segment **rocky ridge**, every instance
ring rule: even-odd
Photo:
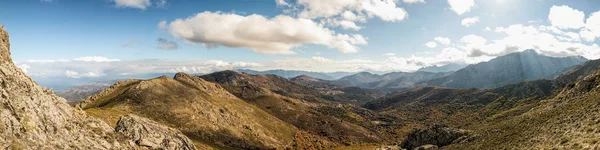
[[[113,128],[100,120],[86,115],[83,111],[70,107],[63,98],[57,96],[49,89],[45,89],[40,86],[14,65],[10,56],[10,47],[8,34],[0,24],[0,134],[0,148],[5,149],[148,149],[158,149],[164,147],[142,147],[127,137],[122,134],[115,132]],[[157,124],[146,124],[144,125],[161,126]]]

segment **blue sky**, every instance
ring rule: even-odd
[[[114,75],[172,72],[206,73],[219,70],[240,68],[261,70],[274,69],[288,69],[326,72],[371,70],[384,71],[413,71],[422,67],[455,63],[470,64],[488,60],[508,53],[531,49],[550,56],[570,56],[581,55],[589,59],[597,59],[600,55],[598,45],[600,13],[592,15],[600,10],[600,1],[591,0],[368,0],[149,0],[1,0],[0,5],[0,21],[11,34],[12,55],[15,61],[32,76],[45,77],[98,78]],[[357,17],[353,19],[344,16],[347,11]],[[342,26],[341,23],[350,23],[356,26]]]

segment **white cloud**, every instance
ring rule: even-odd
[[[81,74],[77,72],[69,70],[66,70],[65,72],[65,76],[70,78],[74,78],[76,79],[84,77],[92,77],[90,78],[101,77],[105,75],[105,74],[102,73],[90,72],[85,73]]]
[[[366,39],[361,35],[356,34],[352,35],[344,34],[338,34],[309,19],[298,19],[283,15],[280,15],[273,18],[266,18],[260,15],[241,16],[236,14],[232,14],[216,12],[203,12],[185,19],[177,19],[168,24],[168,30],[173,37],[185,40],[186,42],[203,44],[208,47],[213,47],[221,45],[229,47],[239,47],[248,48],[256,52],[267,54],[294,54],[293,48],[305,44],[314,44],[323,45],[337,50],[344,53],[349,53],[358,52],[358,45],[367,45]]]
[[[470,11],[475,5],[475,4],[474,0],[448,0],[448,4],[450,5],[450,9],[457,13],[459,15],[461,15],[465,13]]]
[[[434,40],[436,42],[443,45],[448,46],[451,44],[451,40],[449,38],[443,37],[435,37]]]
[[[365,23],[368,18],[378,18],[383,21],[392,22],[401,21],[407,18],[408,14],[403,8],[397,6],[399,0],[301,0],[293,1],[295,3],[290,3],[291,1],[280,0],[276,0],[277,6],[283,6],[287,8],[284,12],[295,15],[300,18],[323,20],[331,26],[339,26],[345,29],[360,30],[360,27],[357,22]],[[408,0],[413,1],[415,0]],[[416,0],[421,1],[423,0]]]
[[[548,18],[552,25],[557,27],[561,29],[578,29],[584,26],[585,24],[584,25],[585,14],[581,11],[568,7],[570,6],[563,5],[561,6],[552,6],[549,13]]]
[[[479,20],[480,22],[479,17],[469,17],[471,18],[466,18],[461,21],[461,24],[464,26],[469,27],[474,24],[479,22]]]
[[[432,41],[425,43],[424,45],[429,48],[436,48],[437,47],[437,43],[436,43]]]
[[[356,22],[346,20],[328,19],[326,19],[324,23],[325,23],[331,26],[337,26],[341,27],[346,30],[352,29],[353,30],[359,30],[363,28],[359,26],[355,23]]]
[[[291,5],[284,0],[275,0],[277,5],[280,6],[289,6]]]
[[[388,53],[384,54],[384,56],[395,56],[397,54],[393,53]]]
[[[517,52],[528,49],[533,49],[544,55],[557,57],[574,56],[582,56],[591,59],[596,59],[600,58],[600,47],[596,44],[587,45],[576,41],[575,33],[563,31],[551,26],[526,26],[519,24],[503,27],[499,27],[495,29],[495,32],[500,33],[502,38],[496,39],[489,42],[486,40],[478,40],[472,36],[469,41],[465,37],[466,45],[459,47],[469,51],[469,57],[485,56],[489,56],[493,57],[500,56],[513,52]]]
[[[410,3],[408,4],[417,3],[425,3],[425,0],[403,0],[404,3]]]
[[[28,65],[26,64],[22,64],[17,66],[18,67],[24,72],[27,73],[29,68],[32,68]]]
[[[586,20],[586,23],[583,29],[581,29],[580,34],[582,38],[586,41],[590,42],[594,42],[596,38],[599,38],[600,36],[600,11],[592,13]]]
[[[66,72],[65,70],[65,74],[67,77],[74,78],[80,78],[79,73],[78,73],[74,71],[67,70]]]
[[[153,4],[149,1],[151,0],[114,0],[115,3],[117,7],[123,8],[128,7],[132,8],[145,9]]]
[[[108,62],[121,61],[118,59],[111,59],[101,56],[89,56],[87,57],[82,57],[73,59],[76,61],[91,62]]]
[[[362,2],[362,7],[361,9],[365,10],[367,15],[372,16],[376,16],[382,20],[391,22],[400,21],[404,20],[408,15],[406,11],[402,8],[397,7],[396,4],[396,0],[367,0]]]

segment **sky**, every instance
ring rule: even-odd
[[[229,69],[247,69],[262,70],[279,69],[330,72],[340,71],[355,72],[367,70],[385,72],[398,71],[411,72],[423,67],[451,64],[472,64],[485,61],[510,53],[533,49],[541,54],[554,57],[581,56],[591,59],[600,59],[600,1],[593,0],[277,0],[0,0],[0,24],[4,24],[10,35],[12,56],[17,65],[36,80],[61,78],[70,79],[103,79],[148,74],[184,72],[194,74],[200,74]]]

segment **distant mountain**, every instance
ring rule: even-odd
[[[453,72],[444,72],[436,73],[419,71],[417,72],[396,72],[388,73],[381,75],[374,74],[366,72],[363,72],[341,78],[339,81],[349,81],[355,86],[366,88],[383,89],[392,92],[399,90],[403,90],[415,88],[418,83],[447,76]]]
[[[462,64],[451,63],[451,64],[444,65],[440,66],[431,66],[422,68],[417,71],[428,72],[432,72],[436,73],[443,72],[451,72],[459,70],[467,66],[468,65]]]
[[[279,76],[287,78],[291,78],[299,76],[304,75],[316,78],[327,80],[331,80],[335,79],[334,77],[327,75],[323,73],[315,72],[304,71],[292,70],[276,70],[258,71],[246,69],[238,69],[236,71],[254,75],[265,75],[270,74]]]
[[[527,50],[519,53],[513,53],[490,60],[490,61],[468,66],[462,69],[457,71],[450,75],[445,77],[425,82],[426,85],[447,87],[452,88],[492,88],[519,82],[540,79],[548,79],[556,77],[573,66],[578,65],[588,60],[581,56],[571,57],[552,57],[541,55],[532,50]]]
[[[100,82],[85,84],[78,85],[68,88],[61,90],[56,91],[56,95],[58,95],[66,99],[69,104],[73,105],[79,102],[84,100],[88,97],[97,93],[104,89],[109,87],[114,81],[112,82]]]

